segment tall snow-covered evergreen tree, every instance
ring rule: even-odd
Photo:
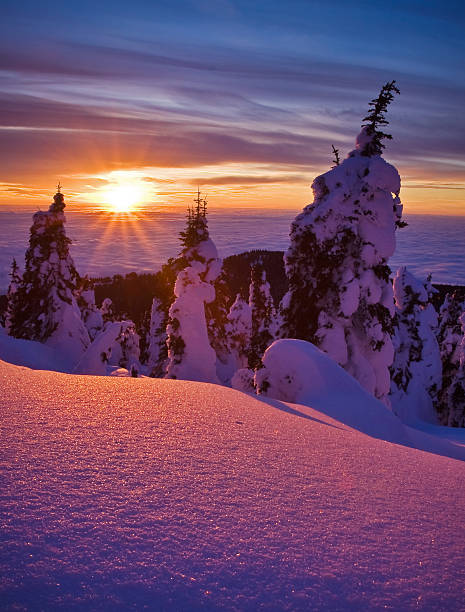
[[[174,290],[176,298],[170,308],[167,329],[168,363],[166,377],[215,383],[219,382],[216,372],[216,354],[210,344],[205,313],[205,304],[212,302],[215,297],[214,282],[221,270],[221,264],[215,245],[209,236],[206,212],[206,200],[201,198],[199,191],[194,207],[189,209],[186,229],[181,234],[182,250],[181,254],[185,262],[185,268],[178,273]]]
[[[442,389],[436,403],[436,407],[440,421],[443,425],[454,426],[461,420],[455,417],[457,399],[454,394],[460,393],[460,384],[456,384],[460,379],[460,362],[463,337],[463,321],[462,316],[465,311],[465,303],[456,293],[447,295],[440,309],[438,332],[438,339],[440,350],[443,370]]]
[[[433,292],[430,279],[424,284],[412,275],[405,267],[400,267],[396,273],[393,283],[395,303],[394,330],[393,342],[395,351],[393,363],[391,367],[391,403],[394,412],[405,422],[413,421],[418,418],[431,422],[437,422],[436,412],[433,405],[436,401],[442,382],[442,368],[439,347],[435,334],[438,322],[437,314],[430,300]]]
[[[401,223],[402,206],[399,198],[400,178],[396,169],[382,159],[383,138],[390,138],[379,128],[387,123],[384,114],[397,88],[393,82],[385,85],[377,99],[371,102],[372,109],[368,115],[356,140],[356,147],[340,164],[315,179],[312,185],[314,199],[292,223],[290,235],[291,245],[285,255],[285,265],[290,288],[282,303],[282,337],[296,338],[310,341],[326,352],[350,373],[370,392],[387,403],[390,386],[389,368],[393,358],[393,348],[391,339],[394,304],[388,261],[395,249],[395,230]]]
[[[17,302],[18,296],[18,292],[21,282],[21,275],[16,260],[13,258],[10,274],[10,281],[7,293],[7,305],[5,315],[5,329],[7,333],[11,335],[10,332],[13,318],[18,306]]]
[[[276,313],[269,283],[266,278],[266,272],[260,264],[255,264],[251,270],[251,280],[249,288],[249,305],[251,312],[251,332],[249,354],[249,368],[254,369],[261,366],[261,359],[267,347],[274,341],[276,334]]]
[[[10,336],[42,342],[61,350],[71,362],[76,362],[89,344],[89,335],[81,318],[81,314],[76,301],[75,295],[80,279],[69,251],[70,240],[66,235],[64,210],[65,204],[63,195],[59,186],[48,212],[38,211],[33,216],[33,222],[30,232],[29,248],[26,252],[24,273],[17,294],[16,306],[11,318]]]

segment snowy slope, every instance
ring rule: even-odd
[[[465,553],[463,543],[465,462],[372,438],[310,408],[260,399],[215,385],[170,380],[101,378],[35,371],[0,363],[0,393],[2,414],[0,596],[3,608],[39,610],[107,609],[193,610],[197,609],[272,610],[449,609],[464,610]]]
[[[50,370],[62,372],[70,372],[72,365],[72,361],[66,359],[66,356],[54,348],[39,342],[19,339],[8,336],[4,328],[0,325],[0,360],[13,364],[20,365],[39,370]]]

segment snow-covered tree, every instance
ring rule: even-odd
[[[460,419],[455,417],[457,399],[456,395],[460,392],[460,363],[463,339],[463,321],[462,316],[465,311],[465,302],[456,293],[447,295],[440,309],[438,332],[438,340],[440,348],[443,370],[442,389],[437,400],[436,407],[442,425],[454,426]],[[460,413],[460,401],[459,406]]]
[[[5,329],[8,334],[10,334],[12,319],[18,307],[17,301],[19,288],[21,283],[21,275],[16,260],[13,258],[10,274],[10,281],[7,293],[7,303],[5,315]]]
[[[249,305],[251,313],[251,332],[249,354],[249,367],[253,369],[261,366],[261,359],[267,347],[274,341],[276,333],[276,313],[269,283],[266,278],[266,272],[260,264],[257,264],[252,267],[251,274],[251,280],[249,288]]]
[[[99,333],[83,355],[75,368],[74,373],[79,374],[99,375],[103,376],[111,374],[116,369],[125,368],[130,376],[137,377],[141,369],[139,358],[140,354],[139,347],[139,338],[132,321],[108,322],[104,329]]]
[[[81,312],[81,316],[89,335],[91,341],[93,341],[97,335],[104,328],[104,322],[102,312],[96,305],[95,300],[95,293],[93,289],[89,288],[82,288],[77,295],[77,301]]]
[[[228,317],[231,301],[230,291],[222,270],[214,282],[215,298],[212,302],[205,304],[205,310],[208,332],[210,343],[216,354],[217,358],[217,373],[220,380],[223,384],[229,384],[230,378],[234,370],[235,364],[234,359],[231,359],[230,349],[228,339]]]
[[[457,368],[450,385],[446,391],[447,397],[447,404],[449,407],[448,425],[454,427],[465,427],[465,312],[463,312],[459,320],[461,325],[462,337],[457,351],[458,361]]]
[[[149,330],[147,340],[147,367],[149,375],[155,377],[163,377],[166,369],[167,353],[167,337],[166,333],[167,321],[167,316],[162,302],[155,296],[152,303]]]
[[[291,245],[285,255],[285,265],[290,288],[282,303],[282,337],[303,339],[310,341],[326,352],[349,372],[370,392],[387,403],[390,384],[389,368],[393,358],[393,348],[391,339],[394,304],[388,261],[395,249],[395,228],[401,225],[400,178],[398,172],[380,156],[383,137],[389,137],[377,128],[385,123],[383,112],[395,87],[393,83],[385,85],[378,99],[372,101],[376,114],[368,116],[356,141],[356,148],[338,165],[315,179],[312,185],[314,199],[292,223],[290,235]]]
[[[10,336],[42,342],[60,350],[69,357],[70,362],[76,362],[89,344],[89,336],[76,301],[75,295],[80,279],[69,251],[70,240],[65,233],[64,197],[59,187],[49,210],[36,212],[33,216],[33,224],[30,231],[29,247],[26,252],[24,273],[17,294],[16,305],[11,317]]]
[[[442,382],[442,368],[439,347],[435,334],[438,322],[437,314],[430,300],[433,290],[430,279],[424,284],[412,275],[405,267],[400,267],[396,274],[393,283],[395,303],[394,330],[393,340],[394,350],[394,359],[391,369],[391,402],[393,410],[405,422],[419,418],[432,422],[437,422],[436,413],[433,405],[436,401]]]
[[[168,363],[166,377],[215,383],[219,382],[216,372],[216,354],[210,344],[205,313],[205,304],[212,302],[215,297],[214,282],[221,270],[221,264],[215,245],[209,236],[206,213],[206,200],[200,198],[199,191],[195,207],[189,210],[186,230],[181,233],[181,240],[183,247],[182,254],[186,267],[178,273],[174,289],[175,299],[170,308],[167,329]]]
[[[100,310],[103,319],[104,325],[115,320],[114,310],[113,305],[111,298],[105,298],[102,302]]]
[[[247,302],[242,298],[240,294],[237,294],[236,298],[227,316],[228,322],[226,328],[226,335],[229,348],[229,353],[233,362],[233,370],[234,372],[242,368],[247,368],[252,324],[251,308]]]

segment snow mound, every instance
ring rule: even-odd
[[[215,385],[172,380],[80,376],[34,371],[0,363],[0,408],[2,425],[0,511],[2,519],[2,545],[0,549],[0,599],[4,609],[53,610],[218,610],[379,610],[464,610],[465,553],[461,536],[463,529],[465,463],[378,440],[348,429],[316,410],[251,396]],[[328,380],[321,374],[320,389]]]
[[[407,434],[399,419],[382,403],[370,394],[351,376],[340,366],[326,354],[309,342],[293,339],[281,339],[273,343],[266,351],[263,358],[263,368],[256,372],[256,381],[259,391],[266,396],[293,403],[307,405],[324,413],[351,427],[374,437],[401,443],[407,443]]]

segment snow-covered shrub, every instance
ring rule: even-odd
[[[266,349],[273,341],[276,335],[276,313],[269,283],[266,278],[266,271],[259,265],[254,265],[251,271],[251,280],[249,290],[249,305],[251,313],[251,328],[250,345],[248,359],[248,366],[253,369],[261,366],[261,359]]]
[[[369,123],[363,127],[356,141],[356,147],[345,160],[314,180],[312,185],[314,199],[292,223],[290,235],[290,246],[285,255],[285,265],[290,289],[283,299],[281,337],[298,338],[311,341],[326,352],[349,372],[370,392],[387,403],[390,386],[389,368],[393,358],[393,348],[391,339],[394,308],[392,286],[389,279],[390,272],[388,261],[395,249],[395,228],[401,224],[402,205],[399,198],[400,178],[397,170],[380,156],[379,131]]]
[[[76,301],[75,295],[80,279],[69,251],[70,240],[66,235],[64,226],[65,220],[64,210],[65,206],[63,194],[58,190],[48,211],[38,211],[33,216],[33,224],[30,231],[29,247],[26,252],[24,273],[17,291],[16,305],[11,315],[10,335],[19,338],[34,340],[45,343],[63,352],[70,361],[77,361],[89,344],[89,336]]]
[[[391,367],[391,402],[393,410],[403,421],[408,422],[418,417],[429,422],[437,422],[436,412],[433,406],[442,383],[442,368],[439,347],[435,333],[438,321],[436,312],[430,301],[432,289],[430,281],[424,284],[412,275],[405,267],[400,267],[396,274],[393,283],[395,302],[394,333],[393,339],[394,349],[394,361]]]
[[[436,403],[436,407],[440,421],[443,425],[454,426],[465,426],[465,422],[462,416],[464,399],[460,397],[463,387],[461,381],[463,377],[463,363],[461,366],[461,358],[463,350],[463,314],[465,310],[465,304],[455,293],[447,295],[440,309],[438,333],[438,339],[440,350],[443,370],[442,389]]]

